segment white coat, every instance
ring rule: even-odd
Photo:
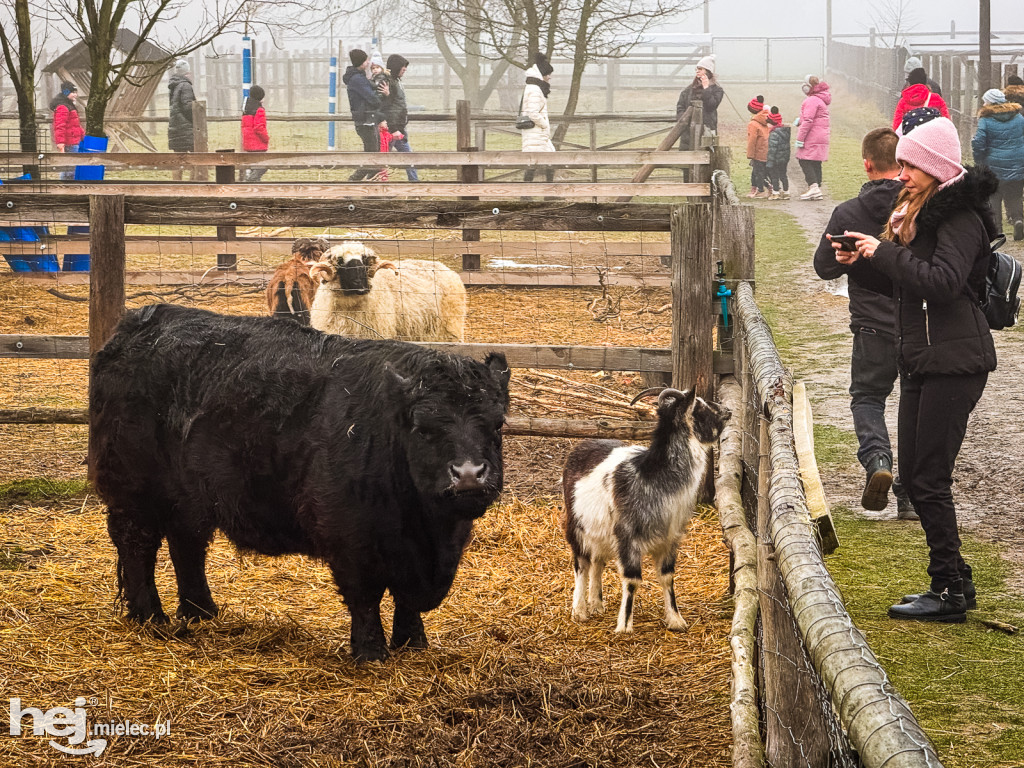
[[[548,116],[547,99],[538,85],[527,83],[524,88],[521,113],[531,119],[535,124],[533,128],[522,130],[522,152],[554,152],[555,149],[550,139],[550,124]],[[526,77],[532,77],[540,80],[544,79],[535,64],[526,73]]]

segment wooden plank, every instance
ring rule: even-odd
[[[393,198],[456,197],[497,198],[548,197],[556,199],[575,198],[600,198],[625,202],[635,196],[658,197],[710,197],[710,184],[675,182],[659,182],[644,184],[616,182],[567,181],[546,183],[536,182],[486,182],[473,183],[451,182],[334,182],[330,183],[280,182],[253,184],[243,183],[228,185],[212,183],[99,181],[95,182],[55,182],[36,185],[44,194],[61,195],[116,195],[128,197],[218,198],[224,206],[234,203],[240,208],[252,198],[296,199],[301,198],[347,200],[368,198]]]
[[[608,241],[594,242],[546,241],[479,241],[472,244],[460,241],[430,240],[384,240],[369,238],[327,236],[328,241],[350,240],[364,243],[380,255],[404,257],[422,257],[427,254],[432,258],[456,257],[471,251],[485,256],[506,258],[566,256],[589,257],[599,256],[612,259],[649,257],[657,262],[650,265],[657,270],[661,257],[670,254],[670,243],[646,240],[638,242]],[[280,256],[283,260],[289,257],[294,238],[241,237],[228,245],[215,236],[129,236],[125,238],[127,255],[178,254],[213,255],[226,252],[227,246],[240,256]],[[82,253],[88,246],[88,235],[56,235],[39,242],[4,242],[0,249],[5,254],[36,254],[44,244],[46,252],[62,256],[67,253]]]
[[[88,338],[83,336],[6,335],[0,333],[0,358],[49,359],[89,359]]]
[[[600,284],[600,276],[587,272],[575,273],[567,271],[473,271],[458,272],[465,285],[477,287],[560,288],[597,288]],[[159,270],[126,272],[126,283],[134,285],[213,285],[265,286],[273,272],[269,270],[244,272],[207,270]],[[86,272],[33,272],[29,273],[7,273],[7,279],[46,286],[86,285],[90,283],[90,274]],[[648,275],[610,274],[605,278],[608,286],[623,287],[669,288],[670,282],[668,275]],[[0,281],[5,276],[0,272]]]
[[[184,197],[126,197],[125,223],[173,226],[220,226],[230,224],[257,226],[341,226],[457,230],[467,226],[484,230],[667,232],[670,228],[670,205],[661,204],[590,203],[570,201],[473,201],[453,199],[412,201],[391,199],[376,200],[367,206],[352,200],[331,198],[281,199],[258,197],[209,195],[199,192],[197,184]],[[0,221],[24,224],[88,223],[88,196],[14,191],[7,185],[0,187]],[[256,185],[262,194],[269,185]],[[232,189],[245,190],[244,184]]]
[[[710,151],[702,149],[691,151],[624,150],[569,151],[553,154],[545,152],[525,152],[510,150],[471,152],[464,151],[403,153],[400,158],[389,159],[389,164],[399,167],[414,165],[418,167],[453,168],[466,165],[513,168],[556,164],[561,167],[613,166],[618,167],[644,165],[671,167],[710,164]],[[210,167],[229,164],[245,167],[252,165],[280,169],[324,168],[329,169],[379,164],[380,159],[377,153],[335,151],[331,152],[269,152],[247,158],[223,152],[201,152],[197,151],[184,156],[179,153],[108,153],[75,157],[73,165],[103,165],[110,169],[174,169],[183,166]],[[59,153],[42,153],[42,160],[34,153],[12,152],[3,154],[5,162],[12,165],[42,163],[49,167],[71,165],[66,155]]]
[[[21,409],[0,409],[0,424],[88,424],[88,411],[84,408],[25,408]]]
[[[90,198],[90,254],[91,278],[89,296],[89,326],[90,354],[96,353],[110,337],[125,311],[125,294],[124,198],[120,196],[99,196]]]
[[[822,547],[823,554],[831,554],[838,548],[839,543],[836,530],[830,514],[830,510],[824,492],[816,461],[813,434],[813,419],[804,381],[796,381],[793,389],[794,441],[801,479],[804,489],[808,511],[817,531]]]

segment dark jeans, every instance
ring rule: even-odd
[[[408,153],[412,151],[410,146],[407,133],[403,132],[406,138],[402,139],[393,139],[391,143],[391,150],[394,151]],[[418,173],[414,167],[410,166],[406,169],[408,181],[415,182],[419,181]]]
[[[807,160],[803,159],[797,159],[808,185],[817,184],[820,186],[822,183],[822,161]]]
[[[952,472],[965,434],[969,416],[983,393],[988,375],[984,373],[969,375],[943,375],[901,376],[901,391],[899,413],[899,459],[901,480],[919,516],[929,549],[928,573],[931,578],[931,590],[939,592],[972,573],[960,554],[960,541],[952,492]]]
[[[866,467],[870,460],[880,454],[892,458],[891,442],[885,420],[886,399],[892,392],[898,375],[895,340],[890,336],[878,332],[872,328],[852,327],[854,335],[851,362],[851,411],[859,445],[857,456],[861,464]]]
[[[756,160],[751,160],[751,186],[757,189],[758,192],[763,191],[767,184],[769,186],[767,164],[768,163]]]
[[[998,189],[990,198],[990,204],[1001,230],[1002,226],[1002,209],[1005,205],[1006,218],[1012,223],[1024,220],[1024,180],[1000,180]]]
[[[768,166],[768,175],[773,191],[780,192],[789,190],[789,184],[787,168],[784,163],[779,165],[772,165]]]
[[[356,125],[355,129],[363,144],[363,152],[380,152],[380,140],[375,125]],[[349,181],[357,181],[375,176],[381,169],[377,166],[371,167],[359,167],[349,176]]]

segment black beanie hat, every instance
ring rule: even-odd
[[[535,65],[543,77],[549,75],[553,72],[553,68],[544,54],[538,53],[535,60]]]
[[[253,85],[250,89],[248,97],[256,101],[262,101],[265,97],[265,92],[262,87],[257,85]]]
[[[353,66],[359,67],[368,60],[368,55],[360,49],[352,49],[349,53],[350,60]]]
[[[908,83],[912,85],[918,84],[923,85],[927,85],[927,74],[925,69],[921,68],[916,68],[910,72],[907,78]]]
[[[407,67],[409,65],[409,61],[399,54],[391,54],[387,59],[386,68],[393,75],[397,77],[403,67]]]
[[[1024,79],[1016,75],[1010,75],[1007,79],[1007,85],[1024,85]]]

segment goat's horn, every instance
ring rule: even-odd
[[[635,396],[629,405],[634,405],[641,399],[648,396],[661,393],[666,389],[665,387],[656,386],[644,390]]]
[[[659,406],[666,399],[669,397],[677,397],[681,399],[686,397],[688,393],[672,388],[664,388],[659,395],[658,402]]]

